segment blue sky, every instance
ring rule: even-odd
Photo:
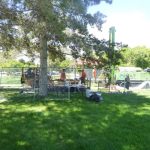
[[[100,39],[104,39],[102,38],[108,39],[108,35],[109,29],[111,26],[115,26],[116,30],[116,42],[122,42],[129,45],[129,47],[142,46],[150,47],[150,0],[113,0],[113,3],[110,5],[104,2],[101,2],[101,4],[96,6],[90,7],[89,10],[90,13],[95,13],[93,12],[99,11],[106,15],[107,16],[106,21],[106,23],[104,23],[102,28],[102,32],[100,32],[95,28],[90,28],[90,32]]]

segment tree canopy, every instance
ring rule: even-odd
[[[139,47],[130,48],[126,48],[122,53],[124,59],[123,60],[122,64],[124,64],[128,66],[133,66],[140,67],[144,69],[150,66],[150,48],[147,48],[143,46],[143,47],[141,46],[137,46]]]

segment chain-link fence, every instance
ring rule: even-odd
[[[0,68],[0,88],[10,88],[27,89],[30,91],[34,91],[38,92],[39,82],[39,68],[8,68],[4,67],[6,68]],[[85,68],[86,76],[86,87],[90,87],[93,90],[99,90],[102,88],[106,87],[106,85],[108,81],[105,74],[110,72],[105,72],[102,70],[96,70],[96,76],[94,79],[93,74],[93,69],[89,69]],[[62,69],[63,68],[47,68],[48,83],[44,83],[48,85],[48,89],[49,93],[52,93],[52,91],[57,91],[53,93],[60,96],[63,90],[70,91],[60,87],[56,88],[59,84],[62,86],[60,82],[58,82],[60,78],[60,73]],[[123,86],[124,80],[126,75],[129,74],[131,82],[131,84],[136,85],[144,81],[150,81],[150,73],[144,72],[116,72],[115,76],[116,78],[116,83]],[[75,86],[80,83],[81,69],[77,68],[67,68],[65,69],[67,85],[69,81],[72,86]],[[25,77],[26,80],[23,84],[22,77]],[[65,83],[62,84],[65,85]]]
[[[23,74],[30,76],[28,78],[33,80],[32,82],[35,83],[34,79],[35,80],[38,80],[39,68],[8,68],[4,67],[6,68],[0,68],[0,86],[7,87],[21,87],[21,78],[22,74]],[[66,68],[65,73],[66,71],[66,79],[73,80],[77,79],[78,80],[79,80],[81,73],[81,69],[71,68]],[[60,73],[62,69],[63,68],[48,68],[47,71],[48,69],[47,75],[51,77],[52,80],[55,80],[60,79]],[[94,79],[92,73],[92,69],[85,69],[86,75],[87,75],[87,79],[93,81]],[[103,80],[104,78],[103,74],[101,70],[97,70],[97,76],[96,74],[97,81],[99,80]],[[36,76],[33,75],[36,74]]]
[[[47,72],[48,82],[43,84],[46,84],[48,88],[48,93],[55,99],[70,99],[70,93],[75,92],[79,92],[83,94],[83,91],[84,93],[86,87],[93,87],[96,91],[98,88],[99,77],[102,77],[102,72],[99,70],[97,70],[96,82],[95,83],[93,78],[92,69],[85,69],[86,75],[86,81],[84,86],[83,87],[80,83],[81,69],[73,68],[66,68],[65,71],[66,75],[66,79],[65,82],[60,81],[60,75],[62,68],[47,68]],[[30,68],[0,68],[0,88],[13,88],[17,89],[22,93],[31,93],[38,94],[39,90],[39,68],[32,68],[28,67]]]

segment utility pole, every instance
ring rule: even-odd
[[[110,28],[109,31],[109,47],[113,49],[114,51],[115,41],[115,33],[116,31],[114,26]]]
[[[115,43],[115,33],[116,31],[114,26],[112,26],[111,28],[110,26],[109,33],[109,47],[111,60],[110,61],[110,68],[108,69],[110,69],[109,84],[114,84],[113,81],[114,83],[114,79],[115,75],[114,73],[115,69],[115,66],[113,65],[113,61],[115,58],[114,57]]]

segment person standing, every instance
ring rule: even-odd
[[[95,65],[92,72],[93,74],[94,81],[96,84],[96,79],[97,73]]]
[[[130,84],[130,78],[128,74],[125,78],[125,87],[128,91],[129,90]]]
[[[82,69],[80,80],[81,80],[81,84],[85,84],[86,72],[85,73],[84,69]]]
[[[62,69],[60,76],[60,80],[63,81],[67,80],[66,79],[65,69]]]

